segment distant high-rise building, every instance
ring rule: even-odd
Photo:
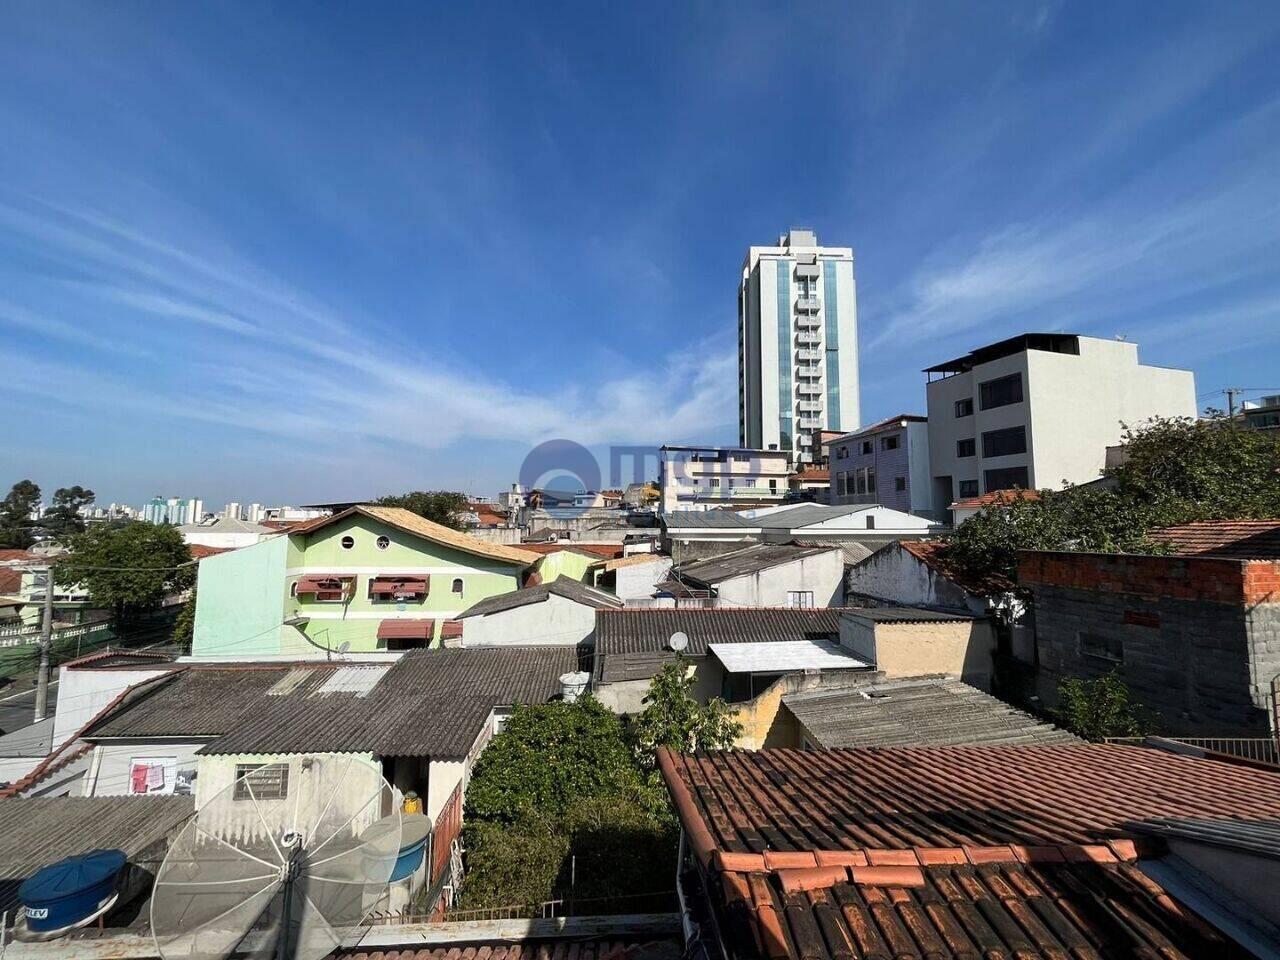
[[[813,231],[792,229],[772,247],[750,247],[743,268],[738,300],[740,444],[746,448],[788,451],[796,463],[813,463],[821,459],[819,432],[829,430],[848,432],[860,427],[856,294],[852,248],[820,246]]]
[[[261,503],[253,503],[249,505],[246,516],[242,518],[251,523],[259,523],[266,518],[266,510]]]
[[[237,520],[241,519],[241,504],[238,502],[229,502],[223,510],[222,515],[224,518]]]
[[[141,510],[141,519],[150,523],[180,525],[200,522],[203,518],[204,510],[203,501],[197,498],[180,498],[174,497],[164,498],[156,496],[146,503]]]

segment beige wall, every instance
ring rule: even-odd
[[[888,679],[934,674],[954,676],[982,690],[990,690],[994,641],[989,622],[984,620],[947,622],[895,623],[874,623],[848,614],[841,621],[841,645],[870,662]]]

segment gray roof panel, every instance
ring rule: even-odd
[[[712,585],[740,576],[749,575],[774,567],[830,552],[839,548],[821,545],[765,544],[757,544],[709,558],[683,564],[672,569],[672,577],[679,581],[692,580],[703,584]]]
[[[498,595],[479,601],[460,615],[459,619],[493,614],[536,603],[544,602],[553,595],[598,609],[618,608],[623,605],[622,601],[610,594],[566,577],[562,576],[550,582]]]
[[[784,695],[783,702],[804,726],[826,748],[995,744],[1079,743],[1073,735],[1005,703],[957,679],[941,677],[922,677],[907,679],[841,683]]]

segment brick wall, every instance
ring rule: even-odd
[[[1269,732],[1269,680],[1280,671],[1280,562],[1198,558],[1028,552],[1020,557],[1019,580],[1033,594],[1038,665],[1036,689],[1047,705],[1055,703],[1057,683],[1066,676],[1097,677],[1117,668],[1137,698],[1160,717],[1162,729],[1170,734],[1260,736]]]

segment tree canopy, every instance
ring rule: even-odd
[[[111,609],[119,616],[127,617],[139,611],[158,606],[165,597],[191,586],[195,582],[196,570],[182,536],[175,527],[130,521],[124,524],[96,524],[69,539],[70,554],[55,564],[55,580],[60,585],[82,584],[87,590],[94,604]]]
[[[40,503],[41,495],[41,488],[28,478],[15,483],[0,505],[0,547],[15,549],[26,549],[34,543],[35,539],[32,526],[35,522],[32,518],[33,513]]]
[[[40,525],[49,535],[61,540],[75,534],[84,532],[86,525],[80,514],[81,509],[92,504],[95,499],[95,492],[77,485],[69,488],[59,488],[54,493],[51,507],[41,518]]]
[[[688,662],[678,656],[675,661],[667,663],[651,681],[649,691],[643,699],[644,709],[633,721],[632,736],[639,761],[647,770],[654,767],[656,749],[666,747],[683,752],[702,750],[726,749],[733,746],[742,729],[731,707],[720,698],[714,698],[703,706],[691,695],[695,681],[688,671]]]
[[[1108,674],[1095,679],[1072,677],[1062,680],[1058,688],[1058,706],[1054,713],[1057,720],[1063,727],[1078,736],[1096,743],[1110,737],[1146,736],[1154,726],[1140,707],[1130,699],[1130,690],[1115,670]]]
[[[959,526],[948,539],[947,560],[974,577],[1016,579],[1017,550],[1084,550],[1102,552],[1161,552],[1161,548],[1148,538],[1149,532],[1161,527],[1198,520],[1269,518],[1280,516],[1280,439],[1269,432],[1237,429],[1222,419],[1156,419],[1124,433],[1126,461],[1105,472],[1112,482],[1107,487],[1091,485],[1040,491],[1038,500],[1019,499],[986,508]]]
[[[429,520],[457,530],[463,530],[463,520],[467,510],[467,499],[464,493],[447,491],[413,491],[404,494],[384,496],[375,501],[377,505],[404,508]]]

